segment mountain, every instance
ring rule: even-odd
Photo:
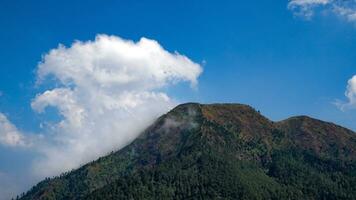
[[[352,131],[334,124],[318,120],[305,116],[294,117],[278,122],[271,121],[249,106],[238,104],[219,104],[205,105],[193,103],[178,106],[160,118],[129,145],[119,151],[110,154],[73,171],[64,174],[58,177],[47,179],[41,182],[19,199],[25,200],[32,199],[80,199],[95,200],[102,199],[356,199],[356,134]]]

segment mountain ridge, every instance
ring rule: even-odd
[[[196,197],[210,199],[221,198],[274,199],[312,197],[326,197],[326,195],[347,199],[355,196],[355,186],[350,186],[343,190],[344,185],[340,185],[343,181],[349,184],[356,183],[356,175],[351,171],[355,169],[356,147],[356,136],[354,132],[340,126],[305,116],[298,116],[275,122],[268,119],[250,106],[242,104],[209,104],[188,103],[179,105],[159,118],[129,145],[118,151],[87,164],[78,169],[55,178],[42,181],[20,199],[150,199],[158,195],[163,199],[189,199],[193,189],[201,188],[194,192]],[[311,191],[304,187],[302,177],[310,172],[315,179],[324,179],[327,194],[320,190],[315,181]],[[342,182],[334,184],[328,173],[340,178]],[[302,175],[294,177],[293,172],[303,171]],[[219,188],[212,187],[210,177]],[[286,168],[293,173],[285,176]],[[187,184],[187,187],[179,186],[181,182]],[[157,177],[156,181],[145,180]],[[188,180],[188,173],[194,180]],[[136,192],[135,187],[142,188]],[[282,176],[292,177],[290,180]],[[121,195],[125,191],[126,195]],[[254,190],[258,191],[255,195]]]

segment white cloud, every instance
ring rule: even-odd
[[[15,126],[11,123],[3,113],[0,113],[0,143],[6,146],[13,146],[11,147],[18,146],[26,146],[25,138],[23,134],[19,132]]]
[[[295,15],[300,16],[301,16],[307,19],[311,19],[313,16],[316,10],[326,11],[329,13],[334,13],[335,15],[345,19],[348,21],[352,22],[356,22],[356,1],[354,0],[290,0],[288,4],[288,9],[292,10]]]
[[[348,101],[349,102],[343,102],[339,101],[334,104],[339,107],[341,110],[352,109],[356,108],[356,75],[355,75],[350,79],[348,81],[347,88],[345,92],[345,96],[347,97]]]
[[[351,22],[356,22],[356,8],[354,4],[354,7],[350,7],[340,6],[335,5],[333,9],[334,13],[335,13],[340,16]]]
[[[137,42],[122,39],[116,36],[98,35],[94,41],[83,42],[77,41],[69,48],[62,45],[45,55],[37,70],[38,84],[44,84],[45,79],[54,78],[59,86],[37,95],[33,100],[31,105],[34,110],[40,113],[45,112],[48,106],[56,108],[62,117],[61,121],[56,124],[47,126],[43,140],[37,146],[37,150],[42,156],[34,162],[33,170],[39,177],[56,175],[62,172],[75,168],[108,152],[122,148],[135,138],[147,126],[157,117],[167,111],[175,105],[174,101],[160,90],[171,86],[179,82],[190,82],[194,88],[197,83],[197,79],[202,72],[201,66],[188,58],[176,52],[171,53],[162,48],[157,41],[144,38]]]
[[[322,6],[324,6],[330,3],[331,0],[290,0],[289,4],[288,5],[288,9],[292,10],[296,15],[305,17],[305,18],[309,19],[313,16],[315,7]]]

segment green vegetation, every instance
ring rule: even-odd
[[[351,131],[335,125],[306,117],[296,117],[277,123],[269,121],[252,108],[244,105],[233,104],[202,105],[198,104],[185,104],[178,107],[162,117],[131,144],[125,148],[59,177],[44,180],[19,199],[86,199],[90,200],[107,199],[356,199],[356,135]]]

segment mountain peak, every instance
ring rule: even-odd
[[[278,122],[272,122],[250,106],[241,104],[209,104],[187,103],[179,105],[160,118],[129,145],[119,151],[103,157],[76,170],[59,177],[48,179],[40,183],[26,194],[22,199],[183,199],[234,199],[304,199],[308,198],[323,199],[330,197],[349,199],[356,198],[354,188],[356,184],[354,170],[356,166],[356,135],[351,131],[342,127],[305,116],[294,117]]]

